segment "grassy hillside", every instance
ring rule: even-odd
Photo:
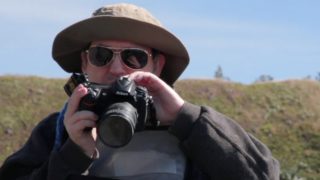
[[[275,157],[280,160],[282,171],[282,179],[293,179],[293,177],[303,177],[306,179],[320,179],[320,83],[313,81],[290,81],[245,85],[214,80],[180,80],[176,85],[176,89],[183,98],[192,103],[210,106],[231,117],[239,123],[249,132],[253,134],[270,147]],[[57,111],[61,108],[67,97],[62,89],[65,79],[47,79],[35,77],[26,77],[0,76],[0,146],[0,166],[6,157],[24,144],[29,135],[31,130],[38,121],[52,112]]]

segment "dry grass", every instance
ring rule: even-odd
[[[269,146],[275,157],[279,159],[284,173],[296,173],[296,169],[303,163],[304,169],[298,172],[298,175],[307,179],[320,179],[320,100],[320,83],[315,81],[297,80],[246,85],[236,83],[214,80],[190,80],[181,80],[176,83],[175,89],[184,99],[195,104],[210,106],[238,121],[247,131],[253,134]],[[0,113],[1,117],[0,122],[0,165],[6,157],[21,147],[29,136],[32,129],[38,122],[50,113],[60,110],[67,97],[62,89],[65,79],[49,79],[33,77],[0,76]]]

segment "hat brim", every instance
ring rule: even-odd
[[[128,41],[143,45],[157,50],[163,53],[166,57],[166,62],[160,76],[167,84],[172,85],[179,77],[189,63],[189,56],[186,49],[179,39],[165,29],[155,25],[132,19],[123,17],[103,16],[96,16],[84,20],[74,24],[61,31],[56,37],[53,44],[52,55],[55,61],[67,72],[81,72],[81,57],[80,53],[87,48],[91,42],[99,40],[121,40]]]

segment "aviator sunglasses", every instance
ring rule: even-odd
[[[148,62],[149,57],[153,56],[145,50],[137,48],[115,48],[99,46],[93,46],[86,50],[86,52],[89,57],[89,61],[94,65],[100,67],[109,64],[112,60],[114,58],[115,54],[120,54],[122,62],[128,67],[132,69],[141,69],[146,66]]]

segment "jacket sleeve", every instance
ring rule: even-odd
[[[182,144],[182,148],[190,160],[194,164],[204,173],[212,179],[223,179],[227,180],[231,179],[244,180],[274,180],[279,179],[280,173],[278,161],[272,157],[270,150],[262,143],[254,137],[246,132],[236,122],[208,107],[200,107],[186,102],[182,108],[175,122],[169,130],[181,140]]]
[[[52,114],[47,118],[40,122],[34,129],[30,137],[24,146],[18,151],[7,158],[0,169],[0,179],[9,180],[61,180],[65,179],[72,174],[80,174],[86,170],[93,161],[83,153],[79,147],[70,140],[66,141],[59,151],[52,151],[55,138],[55,127],[57,114]]]

